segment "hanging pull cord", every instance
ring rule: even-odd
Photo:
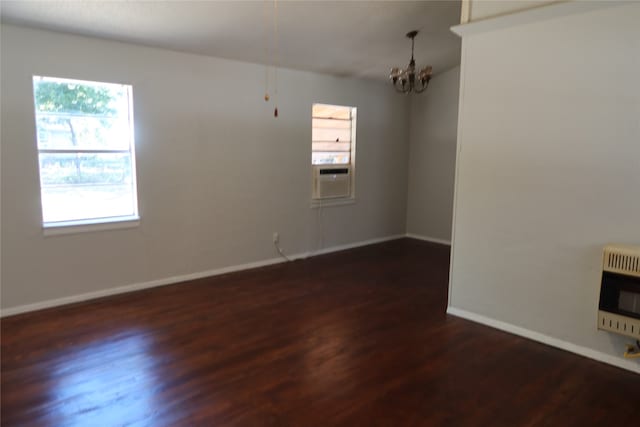
[[[274,0],[274,101],[275,105],[274,112],[274,117],[277,118],[278,116],[278,109],[277,105],[278,95],[278,76],[279,54],[279,40],[278,17],[278,5],[277,0]]]
[[[270,45],[269,40],[270,42],[269,34],[268,5],[267,1],[265,0],[263,4],[263,32],[264,54],[265,73],[264,78],[264,85],[265,89],[264,98],[265,102],[268,102],[270,98],[269,91],[269,73]]]

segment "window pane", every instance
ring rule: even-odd
[[[351,120],[321,119],[317,118],[312,118],[312,128],[334,128],[351,129]]]
[[[129,86],[125,85],[80,81],[34,76],[33,80],[38,142],[38,149],[126,149],[130,146],[129,99]]]
[[[323,142],[350,142],[351,138],[351,129],[341,129],[319,128],[312,128],[312,141]]]
[[[351,119],[351,107],[338,106],[334,105],[318,104],[314,104],[312,108],[312,117],[317,118]]]
[[[130,153],[116,153],[112,154],[40,154],[40,170],[43,219],[45,223],[51,222],[133,215],[136,213],[136,199],[132,176],[131,157]]]
[[[128,119],[124,120],[119,118],[101,117],[82,115],[74,115],[66,113],[37,113],[37,136],[39,149],[61,149],[80,150],[103,149],[128,150],[130,143],[130,130]]]
[[[350,160],[350,152],[312,152],[312,164],[316,165],[323,164],[349,164]]]
[[[315,152],[321,151],[346,152],[350,152],[350,143],[344,143],[328,142],[330,143],[322,142],[313,142],[312,145],[312,150]]]

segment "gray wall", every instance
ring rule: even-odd
[[[450,242],[451,233],[455,168],[460,68],[457,67],[435,77],[426,92],[411,98],[409,177],[407,219],[407,231],[410,235]]]
[[[264,70],[262,66],[101,40],[3,25],[1,30],[2,252],[2,308],[9,308],[210,270],[275,258],[271,232],[280,231],[282,249],[291,254],[318,250],[321,239],[326,248],[405,233],[408,141],[408,102],[383,83],[336,78],[317,74],[285,70],[279,71],[279,119],[272,118],[273,103],[264,103]],[[141,222],[138,228],[44,237],[42,232],[31,78],[32,74],[133,84],[138,184]],[[333,103],[358,107],[356,192],[357,203],[322,210],[323,232],[318,226],[318,212],[310,208],[311,178],[310,166],[311,106],[313,102]]]
[[[555,339],[585,354],[608,359],[640,372],[638,362],[622,361],[625,339],[596,329],[602,250],[606,243],[640,244],[640,42],[640,3],[627,4],[566,16],[486,32],[470,33],[463,38],[459,151],[450,299],[451,307]]]

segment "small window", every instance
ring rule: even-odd
[[[312,165],[333,164],[341,164],[345,165],[351,163],[351,156],[353,133],[353,114],[355,109],[351,107],[321,104],[314,104],[312,115]]]
[[[321,104],[314,104],[312,108],[312,154],[313,180],[313,194],[312,199],[316,200],[327,199],[338,199],[353,198],[355,155],[356,107]]]
[[[107,222],[138,219],[133,133],[132,102],[132,87],[128,85],[94,82],[35,76],[33,80],[43,222],[44,227]]]

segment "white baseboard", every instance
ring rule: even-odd
[[[429,242],[434,243],[451,246],[451,241],[449,240],[442,239],[430,237],[412,233],[406,233],[406,237],[425,241]]]
[[[264,260],[236,265],[182,275],[175,276],[122,286],[60,298],[35,303],[12,307],[0,310],[0,317],[4,317],[84,301],[130,292],[189,281],[202,278],[209,277],[286,262],[281,256]],[[295,254],[289,256],[290,260],[302,259],[314,256],[394,240],[405,237],[403,234],[399,234],[341,245],[324,248],[318,251]]]
[[[446,313],[462,318],[529,339],[554,347],[582,356],[640,374],[640,363],[630,360],[620,358],[585,347],[578,345],[544,334],[527,329],[481,315],[461,309],[449,306]]]
[[[292,259],[301,259],[334,252],[370,245],[403,238],[406,237],[405,234],[397,234],[380,238],[376,238],[358,242],[340,245],[330,247],[321,249],[316,251],[303,253],[298,255],[294,255]]]

